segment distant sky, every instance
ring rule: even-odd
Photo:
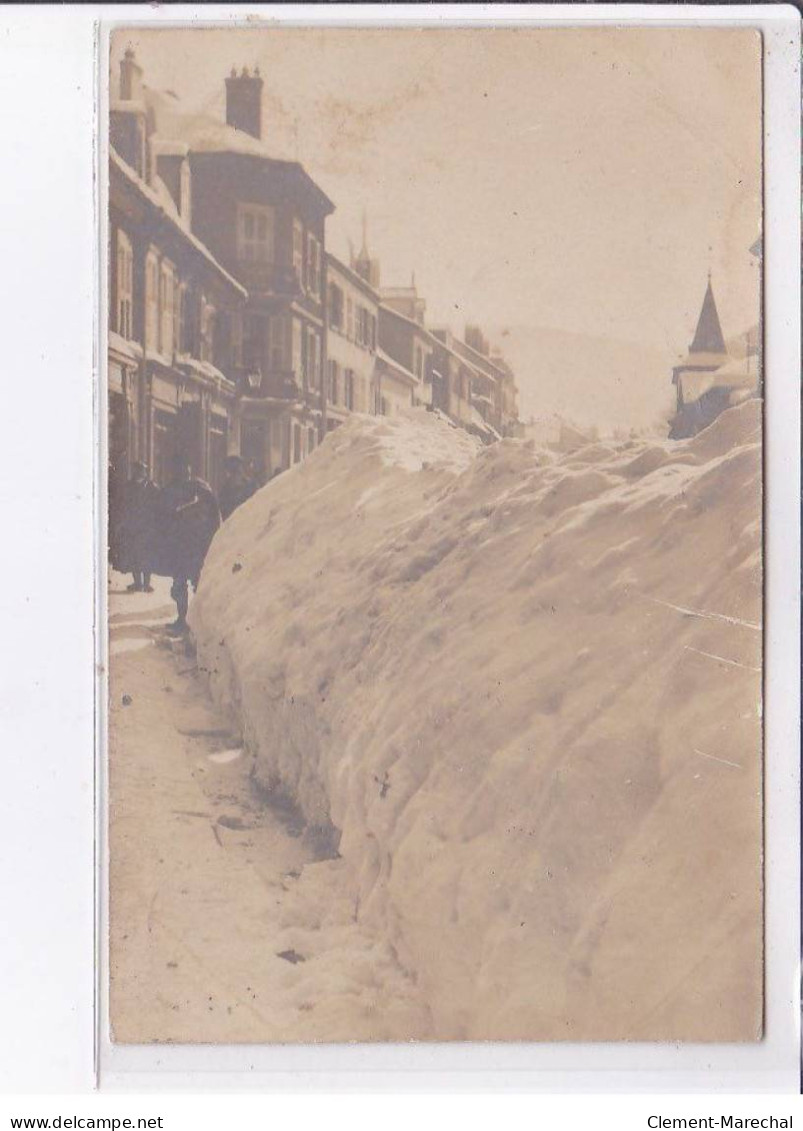
[[[335,254],[347,255],[349,238],[360,245],[362,209],[367,209],[370,251],[381,260],[383,284],[408,283],[413,270],[432,322],[450,322],[458,332],[468,320],[491,326],[547,327],[647,345],[672,359],[690,343],[710,267],[726,338],[758,321],[758,268],[747,251],[760,231],[760,43],[757,32],[731,29],[629,29],[379,30],[262,28],[121,31],[113,44],[112,83],[121,51],[132,44],[150,86],[173,90],[189,108],[224,116],[224,77],[232,67],[259,65],[264,79],[263,136],[276,155],[299,158],[338,206],[328,223],[328,242]]]

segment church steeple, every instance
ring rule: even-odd
[[[362,244],[360,252],[352,262],[352,269],[374,288],[378,288],[380,283],[379,272],[379,261],[371,258],[368,248],[367,239],[367,212],[363,208],[362,217]]]
[[[726,349],[711,282],[711,275],[709,271],[707,287],[694,338],[689,348],[689,353],[726,353]]]

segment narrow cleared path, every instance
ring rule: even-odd
[[[157,578],[155,594],[128,594],[119,575],[113,575],[110,596],[110,884],[111,1016],[114,1039],[121,1042],[236,1042],[392,1039],[399,1028],[426,1035],[427,1015],[416,1002],[414,988],[381,943],[364,936],[355,920],[340,860],[318,860],[293,812],[274,808],[252,788],[250,757],[209,699],[190,655],[163,632],[173,613],[166,581]]]

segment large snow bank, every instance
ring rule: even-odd
[[[354,419],[333,433],[308,461],[273,481],[227,521],[213,543],[190,616],[215,696],[239,717],[262,785],[292,795],[312,828],[334,832],[360,926],[386,940],[429,1011],[432,1039],[755,1039],[761,1029],[760,712],[760,406],[755,400],[730,411],[690,442],[602,442],[562,455],[515,440],[484,448],[433,415]]]

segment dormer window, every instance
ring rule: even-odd
[[[246,204],[238,207],[238,257],[240,261],[267,264],[274,263],[274,238],[275,220],[274,209],[269,206]]]

